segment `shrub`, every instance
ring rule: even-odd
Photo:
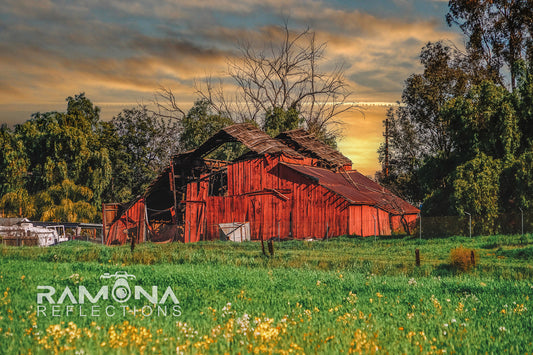
[[[478,263],[479,255],[472,249],[465,248],[461,246],[451,250],[450,255],[450,260],[451,266],[457,270],[465,272],[468,271]]]

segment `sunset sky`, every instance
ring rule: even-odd
[[[197,1],[167,0],[3,0],[0,12],[0,123],[20,123],[29,119],[32,112],[65,111],[65,98],[82,92],[101,109],[103,119],[110,119],[124,108],[151,102],[154,93],[160,86],[172,89],[184,108],[190,107],[195,99],[194,82],[209,76],[216,79],[224,76],[227,69],[226,60],[235,56],[237,42],[243,38],[258,44],[267,40],[271,27],[281,25],[287,17],[291,28],[298,30],[308,26],[317,33],[317,41],[327,42],[325,69],[341,62],[345,66],[347,79],[353,92],[352,100],[365,107],[365,115],[355,112],[342,118],[345,122],[344,137],[338,147],[355,163],[353,167],[370,176],[379,168],[376,150],[382,139],[382,122],[387,108],[372,103],[393,103],[400,99],[404,81],[411,73],[420,72],[418,54],[426,42],[446,39],[462,45],[458,30],[448,28],[444,19],[447,9],[447,1],[425,0],[322,1],[314,0],[201,0]]]

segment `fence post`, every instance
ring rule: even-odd
[[[471,227],[471,214],[469,212],[465,212],[465,214],[469,215],[469,236],[471,239],[472,234]]]
[[[521,234],[523,237],[524,233],[524,227],[523,216],[523,212],[522,208],[519,208],[521,212]]]
[[[420,265],[420,255],[418,247],[416,250],[415,248],[415,258],[416,266],[419,267]]]
[[[268,242],[268,246],[269,252],[271,256],[274,256],[274,244],[272,239],[269,239]]]
[[[262,233],[261,236],[261,244],[263,256],[264,255],[266,256],[265,248],[264,245],[264,241]]]
[[[422,237],[422,220],[421,213],[419,213],[419,237],[420,241]]]

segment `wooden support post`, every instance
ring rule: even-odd
[[[273,241],[274,240],[270,239],[268,241],[268,246],[269,252],[271,256],[274,256],[274,246]]]
[[[131,234],[130,235],[131,241],[131,250],[132,254],[134,252],[135,244],[135,237],[133,233],[130,233],[132,234],[128,233],[129,234]]]
[[[420,253],[418,247],[415,251],[415,258],[416,266],[419,267],[420,265]]]

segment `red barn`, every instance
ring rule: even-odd
[[[125,205],[110,204],[104,205],[104,234],[108,244],[121,244],[133,238],[138,242],[179,240],[185,242],[219,239],[223,235],[230,235],[236,231],[257,240],[275,238],[322,238],[349,234],[362,236],[389,235],[395,232],[409,230],[416,221],[419,210],[353,169],[351,161],[339,152],[320,142],[302,129],[285,132],[273,139],[251,124],[237,124],[220,131],[195,150],[174,156],[172,162],[152,183],[142,197]],[[249,150],[233,162],[209,160],[202,158],[223,144],[230,142],[241,142]]]

